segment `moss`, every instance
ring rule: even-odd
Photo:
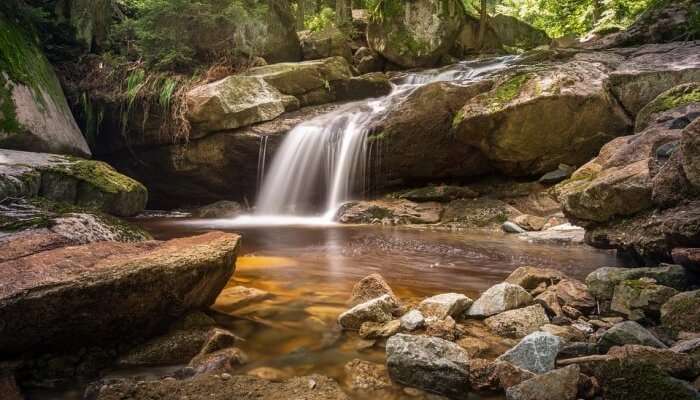
[[[689,83],[672,88],[664,92],[658,96],[648,104],[638,113],[637,118],[636,130],[640,131],[646,128],[650,121],[652,115],[690,104],[700,102],[700,84],[696,83]]]
[[[521,73],[513,76],[504,82],[500,84],[497,88],[487,95],[489,99],[489,107],[493,112],[501,109],[507,104],[519,96],[521,92],[522,87],[533,77],[533,73]]]
[[[452,127],[453,131],[455,129],[461,124],[465,117],[465,114],[463,109],[462,109],[456,113],[452,120]]]
[[[87,160],[71,157],[66,157],[72,162],[67,164],[60,164],[47,168],[50,171],[67,175],[88,183],[103,192],[114,194],[122,192],[130,192],[138,190],[145,190],[142,184],[124,175],[119,173],[106,163],[99,161]]]
[[[601,381],[606,399],[613,400],[633,399],[638,400],[673,399],[694,399],[694,391],[681,381],[670,377],[654,365],[645,363],[636,363],[621,361],[610,361],[597,368],[596,375]]]

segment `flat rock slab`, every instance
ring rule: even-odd
[[[271,293],[255,288],[251,288],[243,286],[234,286],[223,290],[218,297],[214,306],[215,309],[225,312],[231,311],[245,307],[249,305],[263,301],[273,297]]]
[[[0,262],[0,355],[12,354],[59,347],[63,348],[149,336],[186,311],[210,306],[234,272],[236,255],[240,237],[234,234],[213,232],[202,235],[163,242],[151,241],[132,244],[113,242],[100,242],[79,246],[57,248]]]

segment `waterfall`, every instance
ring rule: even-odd
[[[396,80],[392,91],[388,96],[346,104],[338,109],[299,124],[288,133],[274,156],[269,169],[265,172],[265,165],[267,138],[261,138],[258,172],[260,190],[256,206],[255,216],[245,218],[276,221],[285,216],[298,220],[306,217],[320,221],[331,221],[340,204],[357,196],[357,187],[361,192],[369,186],[368,170],[372,163],[367,154],[374,151],[374,157],[381,157],[381,150],[368,145],[367,138],[370,128],[392,108],[421,86],[438,81],[464,82],[473,81],[496,71],[504,69],[515,57],[504,57],[486,61],[460,63],[444,68],[405,74],[402,78]]]

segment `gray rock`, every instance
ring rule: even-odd
[[[512,222],[508,221],[502,224],[502,230],[507,233],[511,233],[518,234],[526,233],[527,231],[522,228],[518,225]]]
[[[525,337],[515,346],[499,357],[497,360],[506,361],[523,369],[536,373],[545,373],[555,368],[555,361],[562,345],[562,339],[547,332],[535,332]]]
[[[338,322],[342,328],[350,330],[359,330],[363,322],[390,322],[393,318],[392,313],[398,306],[391,296],[386,295],[377,298],[358,305],[342,313],[338,318]]]
[[[536,331],[544,325],[549,323],[550,321],[544,309],[541,305],[537,304],[528,307],[507,311],[488,318],[484,322],[491,330],[500,336],[515,338],[522,338]]]
[[[640,320],[644,318],[657,318],[662,304],[679,292],[672,288],[654,283],[654,281],[647,278],[643,278],[635,280],[627,280],[622,282],[615,287],[610,310],[625,314],[629,320]]]
[[[361,326],[359,330],[359,336],[364,339],[377,339],[386,338],[392,336],[398,332],[401,326],[401,322],[398,320],[393,320],[386,323],[368,322],[364,322]]]
[[[600,300],[608,300],[612,299],[615,287],[622,281],[643,278],[652,278],[660,285],[668,286],[678,290],[684,290],[688,285],[688,280],[684,268],[678,265],[663,264],[659,267],[649,268],[627,268],[607,267],[599,268],[588,275],[585,281],[588,287],[588,291],[595,297]]]
[[[462,294],[454,293],[444,293],[425,299],[419,304],[418,309],[425,317],[435,317],[441,319],[451,316],[457,316],[465,311],[473,302],[473,300]]]
[[[564,368],[558,369],[535,377],[507,389],[506,394],[508,400],[575,400],[577,395],[580,370],[579,365],[571,365]]]
[[[350,301],[350,304],[354,306],[385,295],[389,295],[398,305],[400,303],[399,299],[394,293],[389,285],[381,275],[374,273],[363,278],[354,285]]]
[[[700,332],[700,290],[679,293],[672,297],[662,305],[660,311],[661,321],[664,326],[676,332],[681,331]]]
[[[389,339],[386,346],[387,364],[390,376],[395,382],[405,385],[440,394],[458,396],[464,395],[470,390],[469,375],[469,358],[467,352],[457,344],[439,338],[423,336],[414,336],[403,334],[397,334]]]
[[[421,312],[417,310],[412,310],[402,316],[400,320],[401,324],[401,328],[408,331],[412,331],[421,327],[422,327],[425,322],[425,318]]]
[[[564,273],[558,270],[548,268],[526,267],[519,267],[506,278],[505,282],[520,286],[529,291],[535,289],[542,283],[544,283],[549,286],[557,283],[566,277]]]
[[[533,302],[533,298],[526,290],[519,286],[505,282],[503,282],[493,286],[484,292],[472,305],[467,311],[467,315],[472,316],[489,316],[501,313],[508,310],[520,308],[528,305]]]
[[[603,334],[598,341],[598,347],[601,352],[605,352],[614,346],[622,346],[628,344],[636,344],[660,348],[668,347],[646,329],[639,324],[633,321],[624,321],[615,325]]]

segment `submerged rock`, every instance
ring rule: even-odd
[[[504,282],[493,286],[484,292],[471,306],[467,311],[467,315],[474,316],[482,316],[486,317],[501,313],[508,310],[520,308],[528,305],[532,303],[533,299],[531,295],[521,287],[510,283]]]
[[[199,208],[192,212],[192,216],[196,218],[234,218],[239,216],[244,213],[244,208],[238,202],[222,200]]]
[[[63,349],[135,338],[148,337],[178,316],[190,310],[210,306],[232,274],[239,241],[238,235],[213,232],[204,235],[161,242],[146,242],[133,244],[102,242],[37,252],[0,263],[0,280],[6,283],[0,287],[0,313],[5,316],[0,337],[0,353],[9,354],[59,347]]]
[[[562,339],[547,332],[535,332],[525,337],[514,347],[499,357],[497,360],[506,361],[516,366],[531,372],[539,374],[547,372],[554,369],[557,356],[563,343]]]
[[[219,294],[213,307],[218,310],[225,312],[228,312],[242,308],[255,303],[261,302],[274,296],[270,293],[256,288],[251,288],[243,286],[234,286],[232,287],[226,288]]]
[[[395,382],[439,394],[460,396],[469,391],[470,387],[469,378],[469,358],[465,350],[456,344],[439,338],[399,334],[388,339],[386,347],[387,365],[390,376]]]

